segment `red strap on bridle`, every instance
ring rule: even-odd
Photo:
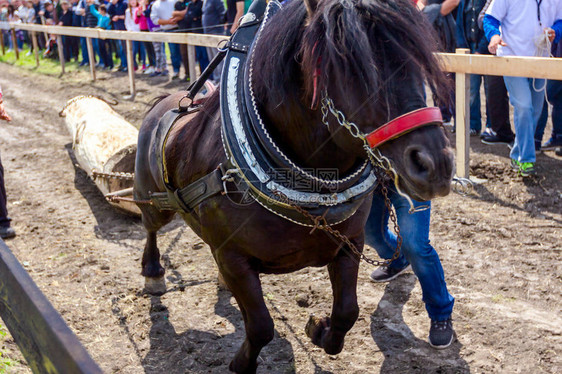
[[[438,107],[426,107],[405,114],[390,121],[366,136],[369,146],[372,148],[378,147],[388,141],[396,138],[419,127],[434,124],[442,124],[443,122],[441,112]]]

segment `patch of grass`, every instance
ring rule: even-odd
[[[3,356],[3,352],[0,348],[0,374],[7,374],[9,370],[9,368],[15,366],[16,362],[8,358]],[[0,325],[0,345],[3,343],[7,336],[7,332],[1,324]]]
[[[59,61],[54,59],[43,58],[41,52],[39,60],[40,66],[37,68],[34,54],[28,55],[29,50],[29,46],[24,46],[23,50],[19,54],[19,59],[16,59],[15,51],[6,51],[5,55],[0,55],[0,62],[8,63],[12,65],[20,67],[46,75],[57,76],[61,74],[61,66]],[[66,62],[65,67],[65,71],[68,72],[77,71],[79,68],[77,62]]]

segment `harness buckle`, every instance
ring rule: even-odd
[[[235,182],[234,177],[231,175],[235,174],[239,174],[239,170],[237,168],[233,168],[225,170],[223,166],[222,163],[219,167],[223,175],[222,175],[221,179],[223,186],[223,190],[220,194],[225,195],[229,192],[226,185],[227,182]]]

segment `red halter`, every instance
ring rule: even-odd
[[[370,147],[374,148],[379,146],[390,140],[394,139],[406,133],[423,126],[434,124],[442,124],[443,122],[441,113],[439,108],[435,107],[427,107],[418,109],[398,117],[385,124],[367,135],[366,134],[366,139]]]

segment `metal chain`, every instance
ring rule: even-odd
[[[92,177],[95,179],[99,177],[102,178],[110,179],[129,180],[134,180],[134,173],[118,172],[111,172],[107,173],[103,172],[99,172],[95,170],[92,170]]]
[[[348,247],[355,256],[373,266],[388,266],[399,257],[402,244],[402,239],[396,217],[391,207],[391,202],[387,195],[388,195],[388,190],[383,183],[382,191],[385,198],[385,204],[389,212],[389,216],[395,227],[397,238],[397,245],[395,251],[390,259],[380,260],[371,259],[357,249],[357,248],[346,235],[342,234],[339,230],[332,228],[328,223],[325,217],[327,211],[321,216],[317,216],[310,213],[297,204],[293,203],[286,195],[279,191],[272,191],[280,200],[282,202],[290,206],[301,214],[309,219],[313,222],[314,226],[310,232],[311,235],[316,229],[323,230],[337,239],[338,239]]]

